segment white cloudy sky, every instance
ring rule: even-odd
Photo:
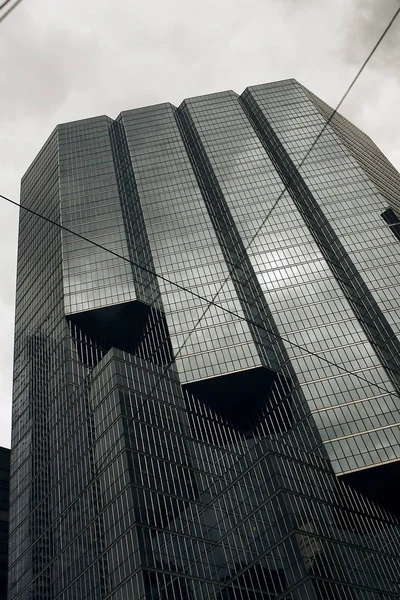
[[[20,178],[53,128],[58,123],[101,114],[114,117],[122,110],[165,101],[178,104],[186,97],[227,89],[240,92],[249,85],[292,77],[297,79],[330,104],[335,105],[399,5],[400,0],[170,0],[23,0],[8,18],[0,24],[0,192],[18,201]],[[396,166],[400,169],[400,16],[343,106],[341,111],[371,136]],[[10,429],[14,297],[18,209],[0,200],[0,333],[0,445],[10,446]]]

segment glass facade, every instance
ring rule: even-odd
[[[0,600],[6,600],[7,596],[7,582],[8,560],[8,540],[9,518],[9,493],[10,471],[10,450],[2,447],[0,447]]]
[[[365,135],[337,115],[300,168],[301,160],[331,114],[329,108],[294,79],[249,88],[240,96],[231,91],[185,100],[179,108],[166,104],[125,111],[114,120],[104,116],[57,126],[22,180],[21,203],[69,229],[64,230],[21,210],[18,260],[10,511],[9,599],[180,600],[387,599],[400,597],[399,498],[392,483],[399,465],[399,304],[398,238],[393,234],[398,214],[398,175]],[[377,169],[371,157],[377,155],[383,168]]]

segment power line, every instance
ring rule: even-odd
[[[387,394],[400,398],[398,394],[394,393],[374,382],[367,379],[304,347],[282,336],[260,324],[250,319],[245,318],[215,302],[221,291],[229,279],[229,275],[223,282],[211,300],[153,271],[82,235],[60,224],[29,208],[19,204],[0,193],[1,198],[14,205],[81,239],[118,258],[127,262],[169,284],[205,302],[207,306],[174,355],[174,359],[165,369],[164,374],[172,365],[201,321],[210,309],[213,306],[266,332],[289,345],[317,358],[342,372],[355,377]],[[369,61],[379,46],[400,12],[400,7],[394,15],[354,78],[339,102],[299,164],[297,168],[299,171],[330,123]],[[245,249],[247,251],[266,223],[290,184],[292,179],[286,184],[259,227],[253,235]],[[148,397],[154,392],[161,379],[160,379],[151,391]],[[16,5],[14,5],[0,20],[6,16]]]
[[[362,65],[354,78],[327,121],[324,124],[321,130],[296,169],[300,170],[306,160],[337,112],[340,107],[364,69],[384,38],[400,12],[400,9],[398,9]],[[206,308],[198,319],[189,333],[185,338],[178,350],[175,356],[178,356],[185,345],[202,320],[213,305],[225,310],[223,307],[215,303],[215,301],[228,281],[230,275],[228,275],[212,297],[211,301],[207,300],[208,304]],[[246,318],[241,319],[264,330],[277,338],[317,357],[327,363],[356,376],[356,374],[341,367],[332,361],[321,357],[315,353],[308,351],[303,347],[292,342],[264,327]],[[270,217],[272,213],[292,182],[294,178],[290,178],[283,188],[277,199],[271,207],[263,221],[249,241],[244,251],[246,252],[252,244]],[[375,387],[380,389],[381,391],[385,389],[374,382]],[[386,390],[386,392],[398,398],[400,396]],[[358,377],[371,385],[373,383],[359,376]]]
[[[324,124],[321,130],[296,169],[300,170],[306,160],[337,112],[363,71],[389,30],[400,12],[400,7],[396,12],[362,65],[328,119]],[[228,275],[212,297],[211,301],[208,300],[208,305],[194,325],[192,329],[186,337],[178,351],[177,356],[209,310],[212,305],[216,305],[215,301],[228,281],[230,275]],[[244,253],[248,250],[270,217],[272,213],[292,182],[292,176],[284,186],[283,189],[258,228],[253,235],[245,248]],[[244,318],[244,320],[266,331],[282,341],[286,342],[304,351],[308,350],[284,338],[262,326],[249,320]],[[394,394],[386,389],[386,392],[396,397],[400,397],[398,394]],[[331,364],[331,362],[323,358],[324,362]],[[373,384],[381,390],[385,389],[375,384]],[[314,355],[321,359],[319,355],[309,352],[312,355]],[[339,366],[332,362],[337,368]],[[359,378],[368,381],[364,378],[359,377]],[[355,374],[346,370],[349,373]]]
[[[4,0],[0,5],[0,10],[1,10],[8,4],[13,0]]]
[[[3,13],[5,14],[0,15],[0,22],[2,22],[17,6],[22,0],[15,0],[15,3],[9,8]],[[0,5],[0,10],[4,8],[11,0],[5,0],[1,6]]]
[[[71,234],[112,255],[124,261],[129,263],[147,273],[152,275],[165,282],[207,303],[208,307],[213,306],[245,322],[250,323],[256,327],[265,331],[276,338],[306,353],[314,356],[332,366],[333,366],[346,373],[357,377],[365,382],[390,395],[399,396],[376,383],[368,380],[324,357],[276,333],[262,325],[252,320],[242,316],[227,308],[216,303],[214,299],[210,300],[199,294],[136,262],[76,232],[29,208],[19,204],[4,195],[0,194],[1,198],[14,205],[64,231]],[[184,347],[187,341],[194,331],[206,313],[204,311],[175,354],[174,359],[178,356]],[[168,369],[175,360],[168,364]],[[227,280],[225,280],[222,285],[223,286]]]
[[[388,394],[398,397],[398,395],[359,375],[315,353],[300,345],[285,338],[261,325],[243,317],[219,305],[215,301],[230,277],[228,276],[210,300],[133,261],[97,243],[26,207],[22,206],[1,194],[0,197],[7,201],[61,229],[121,259],[130,263],[144,271],[190,294],[207,303],[207,307],[176,352],[173,360],[164,368],[163,377],[182,350],[193,333],[210,308],[214,306],[265,331],[284,342],[309,354],[338,369],[363,381]],[[398,9],[365,61],[343,96],[297,167],[299,171],[336,114],[387,33],[400,12]],[[245,253],[259,234],[286,191],[292,180],[286,184],[259,227],[254,234],[245,248]],[[146,402],[151,398],[161,381],[161,376],[146,397],[136,414],[141,410]],[[0,18],[1,23],[22,0],[16,0],[15,4],[10,7]],[[355,566],[352,571],[372,559],[369,557]],[[380,551],[394,541],[390,540],[377,549]],[[0,6],[1,10],[13,0],[5,0]]]
[[[316,145],[338,111],[341,106],[368,63],[384,38],[400,12],[400,7],[395,13],[393,17],[387,26],[372,50],[362,65],[346,91],[341,98],[338,104],[324,124],[321,130],[313,142],[296,168],[300,171],[304,163]],[[288,183],[286,184],[264,219],[250,240],[249,244],[247,245],[246,250],[249,248],[262,229],[286,191],[287,191],[288,187],[293,181],[293,177],[290,177]]]
[[[400,12],[400,7],[396,12],[359,70],[334,110],[324,124],[321,130],[307,151],[297,167],[297,170],[300,171],[304,163],[337,113],[340,107],[358,79],[392,25]],[[290,177],[288,182],[284,186],[282,190],[270,209],[267,213],[264,219],[253,235],[245,248],[246,253],[263,228],[283,196],[286,192],[289,186],[293,181],[293,177]],[[215,300],[219,295],[229,278],[228,276],[217,291],[211,300]],[[200,320],[204,317],[208,309],[207,308]]]

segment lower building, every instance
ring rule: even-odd
[[[10,471],[10,450],[6,448],[0,447],[0,600],[7,600],[7,582],[8,560],[8,541],[9,519],[9,493]]]
[[[123,112],[115,121],[103,116],[57,126],[22,180],[21,205],[44,216],[21,210],[18,265],[10,507],[9,600],[140,600],[386,600],[400,598],[399,497],[394,481],[399,467],[399,242],[390,215],[397,215],[396,190],[400,190],[398,175],[368,138],[337,117],[300,170],[301,159],[329,117],[329,108],[294,80],[249,88],[239,97],[231,91],[185,100],[179,108],[166,104]],[[380,169],[373,165],[371,151],[380,159]]]

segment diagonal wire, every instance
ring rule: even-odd
[[[175,354],[174,359],[164,368],[163,377],[182,350],[193,333],[212,305],[242,320],[247,321],[260,328],[277,338],[311,355],[315,356],[320,360],[377,388],[393,396],[399,397],[398,395],[359,375],[317,354],[302,346],[282,337],[274,332],[219,305],[215,301],[229,278],[227,277],[211,300],[204,297],[140,265],[97,243],[26,207],[22,206],[1,194],[1,198],[62,229],[123,260],[127,261],[146,272],[150,273],[178,288],[208,303],[207,308],[189,333]],[[305,161],[338,111],[341,106],[382,41],[400,12],[399,8],[387,26],[343,96],[297,167],[299,171]],[[262,229],[280,200],[286,191],[288,186],[292,181],[291,179],[285,186],[272,206],[263,221],[250,240],[245,250],[249,248]],[[146,397],[135,415],[142,409],[146,401],[150,400],[161,381],[161,376]],[[7,12],[0,16],[1,23],[22,0],[16,0],[15,4],[9,8]],[[1,10],[12,0],[6,0],[0,6]],[[379,547],[380,551],[391,542],[391,541]],[[358,567],[369,559],[359,562]]]
[[[239,315],[215,302],[222,289],[227,283],[229,275],[223,282],[211,300],[137,263],[105,247],[27,207],[20,204],[1,194],[1,198],[14,205],[87,242],[123,260],[132,264],[143,271],[149,273],[183,291],[207,303],[207,307],[192,328],[180,346],[174,354],[174,359],[164,367],[163,377],[180,354],[191,336],[209,310],[213,306],[261,329],[278,339],[308,354],[313,356],[335,368],[373,386],[386,394],[399,398],[399,395],[356,373],[282,336],[262,325]],[[369,54],[344,94],[297,167],[299,171],[337,112],[389,30],[400,12],[400,7],[394,15]],[[291,178],[286,184],[246,247],[246,252],[260,232],[283,196],[292,180]],[[155,385],[147,396],[150,400],[152,395],[161,381],[161,376]]]
[[[210,307],[213,306],[235,317],[239,320],[249,323],[260,329],[265,331],[276,338],[302,351],[307,354],[311,355],[345,373],[353,376],[357,378],[387,394],[400,398],[399,394],[389,390],[373,381],[363,377],[328,359],[295,342],[252,320],[242,316],[235,312],[217,303],[214,298],[212,300],[185,287],[152,270],[142,266],[138,263],[114,251],[103,246],[68,228],[29,208],[19,204],[4,195],[0,194],[0,198],[34,215],[66,232],[71,234],[116,257],[129,263],[145,272],[150,274],[167,283],[203,301],[209,305],[199,318],[182,343],[174,355],[174,360],[167,366],[167,370],[175,361],[176,357],[180,354],[188,340]],[[220,287],[224,286],[227,280],[225,280]]]
[[[338,103],[326,122],[298,165],[297,169],[300,170],[306,160],[316,145],[336,114],[370,60],[396,19],[400,11],[400,7],[393,16],[379,38]],[[175,356],[178,356],[197,327],[213,305],[225,310],[224,307],[214,303],[229,279],[229,274],[212,297],[211,301],[207,300],[208,304],[207,306],[194,325],[192,329],[183,341]],[[265,225],[274,210],[292,182],[294,178],[290,178],[267,213],[264,219],[249,241],[244,250],[245,253],[250,247]],[[284,338],[278,334],[246,318],[241,318],[244,320],[267,332],[276,338],[313,355],[332,365],[342,370],[340,366],[335,363],[316,354],[299,345]],[[376,384],[372,384],[381,390],[387,389]],[[399,397],[399,395],[386,390],[386,392],[394,396]],[[343,369],[348,373],[355,375],[353,372]],[[365,378],[360,377],[358,378],[367,381]],[[239,318],[239,315],[235,315]]]
[[[323,126],[321,130],[307,151],[297,167],[298,172],[299,171],[329,125],[352,88],[358,79],[375,52],[397,17],[400,12],[400,7],[396,12],[367,57],[339,102]],[[284,186],[277,198],[267,213],[265,217],[249,241],[244,251],[245,253],[250,248],[254,241],[258,236],[290,185],[293,181],[293,177],[290,177],[288,182]],[[213,303],[216,300],[229,278],[229,275],[222,283],[212,298]],[[194,326],[194,330],[207,313],[211,306],[211,303],[205,310]]]
[[[13,0],[4,0],[0,5],[0,10],[1,10],[8,4]]]
[[[17,6],[22,0],[16,0],[14,4],[9,8],[1,15],[0,16],[0,22],[2,22]],[[0,10],[4,8],[11,0],[5,0],[0,6]]]

